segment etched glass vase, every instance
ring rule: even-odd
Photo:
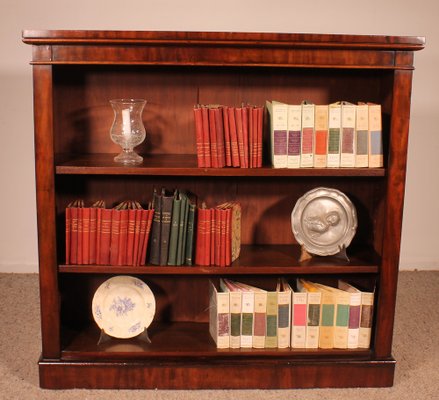
[[[122,152],[113,159],[116,162],[129,165],[141,163],[144,159],[134,151],[134,148],[144,141],[146,134],[142,119],[142,112],[146,103],[145,99],[113,99],[109,100],[114,112],[114,120],[110,132],[110,136],[113,142],[122,147]]]

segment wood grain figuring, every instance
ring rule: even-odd
[[[424,48],[424,37],[355,35],[207,32],[75,31],[23,31],[23,42],[32,45],[37,199],[42,332],[42,357],[39,363],[41,387],[52,388],[267,389],[326,387],[384,387],[393,385],[395,362],[391,355],[404,196],[414,51]],[[197,168],[193,108],[195,104],[264,105],[267,99],[297,105],[304,99],[321,105],[339,101],[379,103],[382,107],[384,168],[327,168],[275,169],[270,166],[270,126],[266,114],[263,132],[264,151],[262,169]],[[210,207],[226,201],[238,201],[242,206],[241,256],[228,268],[196,266],[145,267],[65,265],[65,207],[73,200],[82,198],[87,206],[102,198],[110,208],[125,200],[135,199],[145,206],[151,199],[154,187],[187,189]],[[217,349],[208,332],[208,284],[226,276],[271,291],[281,275],[292,281],[299,276],[332,286],[341,278],[363,289],[376,292],[371,348],[354,350],[266,349]],[[318,186],[339,189],[352,200],[358,215],[357,233],[347,250],[350,262],[331,257],[317,257],[299,263],[300,249],[291,231],[291,213],[299,197]],[[89,308],[97,288],[110,277],[123,274],[136,276],[149,285],[156,299],[156,314],[150,330],[151,344],[137,340],[114,340],[98,346],[99,332]],[[113,115],[109,100],[115,98],[144,98],[148,101],[142,116],[147,133],[146,140],[137,149],[145,158],[141,165],[126,167],[115,164],[112,157],[120,150],[108,137]]]

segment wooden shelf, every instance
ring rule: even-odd
[[[140,274],[151,275],[263,275],[267,274],[274,275],[334,274],[351,274],[378,273],[378,260],[371,256],[372,251],[353,251],[349,261],[333,257],[315,257],[305,262],[299,263],[300,247],[296,245],[243,245],[241,251],[241,256],[229,267],[201,266],[163,266],[149,265],[136,267],[124,266],[92,265],[59,265],[59,272],[66,273]]]
[[[154,323],[148,330],[148,335],[151,340],[151,344],[137,338],[123,340],[114,338],[102,344],[98,344],[100,332],[96,325],[92,325],[77,333],[72,335],[72,339],[62,352],[62,359],[70,361],[88,359],[98,360],[113,359],[155,359],[159,358],[186,359],[206,358],[214,360],[226,359],[230,362],[237,357],[241,362],[243,358],[251,359],[252,363],[258,359],[267,359],[280,357],[289,358],[296,360],[313,358],[317,357],[326,360],[337,358],[362,360],[371,359],[372,353],[370,349],[277,349],[257,349],[253,348],[247,349],[218,349],[210,336],[208,323],[182,322],[172,323]]]
[[[143,163],[137,166],[129,166],[117,165],[113,160],[115,154],[89,154],[75,156],[58,155],[56,162],[56,174],[103,175],[141,175],[186,176],[232,176],[255,177],[304,176],[308,177],[317,176],[342,176],[365,177],[383,177],[386,173],[385,168],[311,168],[289,169],[276,169],[270,166],[259,168],[198,168],[196,156],[185,154],[165,154],[143,155],[144,159]]]

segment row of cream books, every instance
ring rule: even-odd
[[[373,315],[374,291],[363,291],[343,280],[339,280],[337,288],[301,279],[297,279],[292,286],[283,278],[279,278],[275,290],[267,291],[247,284],[226,279],[220,279],[218,288],[212,281],[209,288],[209,331],[218,348],[292,348],[353,349],[370,347]]]
[[[305,101],[297,105],[287,104],[276,101],[267,101],[266,104],[270,118],[271,159],[273,168],[367,168],[378,168],[383,167],[383,149],[381,104],[363,103],[353,104],[345,101],[341,101],[327,105],[318,105]]]

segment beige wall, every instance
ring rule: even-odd
[[[427,48],[415,55],[416,70],[413,85],[412,110],[406,205],[404,216],[401,267],[405,269],[439,269],[439,261],[439,142],[439,79],[436,71],[439,64],[439,8],[437,0],[365,1],[361,2],[316,0],[307,2],[289,1],[225,0],[212,2],[191,0],[119,1],[102,0],[48,1],[1,0],[0,40],[2,55],[0,63],[0,115],[1,127],[0,188],[0,271],[37,272],[37,246],[33,155],[32,88],[30,61],[32,48],[21,43],[21,29],[117,29],[140,30],[254,31],[337,33],[407,35],[427,36]]]

